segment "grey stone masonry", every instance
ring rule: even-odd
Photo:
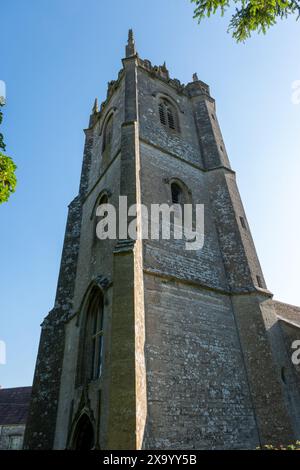
[[[105,101],[100,105],[95,101],[87,129],[79,193],[70,206],[58,283],[55,306],[43,323],[24,447],[35,449],[72,449],[84,446],[98,449],[254,449],[260,445],[290,443],[300,438],[300,396],[299,368],[291,362],[291,344],[300,334],[295,317],[300,317],[299,310],[276,303],[266,285],[237,185],[235,172],[231,167],[216,114],[215,102],[208,86],[194,74],[192,81],[186,85],[171,77],[165,63],[154,67],[150,61],[141,59],[136,50],[133,34],[130,30],[122,66],[117,78],[109,83]],[[143,203],[148,209],[153,204],[171,204],[173,182],[179,187],[185,202],[204,205],[204,247],[195,251],[187,250],[183,240],[130,240],[123,236],[114,240],[99,240],[96,236],[96,210],[103,197],[118,209],[120,195],[128,197],[128,205]],[[89,377],[85,368],[95,357],[87,357],[89,311],[95,290],[102,300],[101,342],[101,369],[98,376]],[[137,233],[142,231],[142,219],[140,213],[137,218]]]

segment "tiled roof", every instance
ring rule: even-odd
[[[277,316],[281,319],[285,320],[292,323],[296,326],[300,326],[300,307],[299,307],[292,305],[283,303],[278,301],[274,301],[274,304]]]
[[[31,387],[20,387],[14,388],[0,389],[0,425],[10,425],[25,424],[27,417],[31,392]]]

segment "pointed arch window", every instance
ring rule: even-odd
[[[108,204],[108,195],[105,193],[100,197],[99,202],[96,207],[96,216],[97,214],[97,210],[100,209],[101,206]],[[100,241],[98,237],[97,239],[97,225],[99,218],[97,217],[95,217],[95,221],[94,232],[95,235],[94,240],[95,243]],[[106,210],[103,214],[103,217],[106,217],[108,214]]]
[[[95,438],[94,437],[94,430],[91,422],[89,418],[86,414],[83,414],[79,420],[76,426],[73,437],[73,442],[71,448],[75,450],[81,450],[85,451],[92,450],[94,447]]]
[[[105,126],[103,137],[103,142],[102,151],[104,152],[108,149],[110,149],[112,140],[113,126],[113,116],[111,115],[108,120]]]
[[[171,192],[172,204],[184,204],[184,194],[182,188],[176,182],[172,182],[171,185]]]
[[[159,113],[160,123],[168,129],[170,130],[179,132],[179,123],[178,114],[176,109],[169,101],[165,99],[161,99],[158,106]]]
[[[172,178],[171,180],[167,180],[170,184],[169,189],[171,198],[171,202],[174,207],[174,214],[182,219],[182,222],[184,222],[186,216],[189,216],[185,212],[185,205],[192,205],[193,203],[191,190],[189,189],[183,181],[178,178]]]
[[[99,206],[100,206],[104,204],[107,204],[108,202],[108,196],[106,193],[102,195],[99,201],[98,207]]]
[[[86,314],[86,323],[84,347],[82,353],[84,355],[83,366],[84,364],[83,376],[85,376],[87,380],[95,380],[99,378],[101,374],[103,361],[103,297],[100,289],[95,288],[91,295]]]

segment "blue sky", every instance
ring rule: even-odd
[[[292,103],[292,83],[300,78],[300,23],[292,19],[282,22],[268,32],[267,36],[255,36],[244,44],[236,44],[226,32],[228,18],[211,18],[199,26],[192,18],[193,8],[188,0],[37,0],[11,0],[1,3],[1,30],[0,79],[7,83],[7,98],[3,129],[7,146],[7,153],[13,156],[18,166],[18,188],[8,203],[0,206],[0,245],[1,259],[0,282],[0,338],[7,344],[7,365],[0,365],[0,385],[4,387],[31,385],[42,319],[53,306],[68,205],[78,190],[84,139],[82,129],[86,127],[94,98],[104,99],[107,82],[116,78],[123,57],[128,28],[133,27],[139,54],[157,64],[166,62],[172,76],[185,83],[191,80],[193,72],[210,85],[212,94],[216,99],[218,116],[232,165],[237,172],[238,183],[267,283],[277,299],[300,305],[299,273],[300,269],[299,232],[300,106]]]

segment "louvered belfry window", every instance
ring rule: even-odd
[[[164,99],[162,99],[161,101],[160,99],[158,110],[159,108],[159,116],[161,124],[167,128],[174,131],[179,131],[179,125],[177,112],[174,106],[168,101]]]

